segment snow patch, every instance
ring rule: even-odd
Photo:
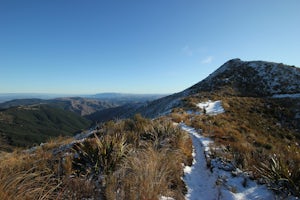
[[[176,200],[174,198],[170,197],[161,196],[160,198],[159,196],[159,200]]]
[[[290,91],[291,92],[295,91],[299,91],[299,69],[288,66],[281,63],[277,63],[258,61],[254,61],[252,62],[246,62],[246,64],[254,69],[258,72],[258,74],[263,81],[267,89],[273,94],[280,93],[284,90],[286,92]]]
[[[184,169],[184,175],[183,179],[187,185],[188,191],[185,198],[187,200],[212,200],[216,199],[221,200],[240,200],[255,199],[259,200],[270,199],[276,199],[276,196],[264,185],[260,185],[249,178],[248,174],[243,172],[229,163],[224,162],[219,158],[212,159],[210,169],[207,165],[207,159],[210,154],[210,146],[213,142],[212,140],[199,134],[199,131],[180,122],[179,126],[190,134],[193,142],[193,158],[194,158],[192,166],[186,166]]]
[[[293,94],[275,94],[271,97],[274,98],[300,98],[300,93],[297,93]]]
[[[220,114],[225,112],[224,108],[223,108],[220,100],[218,101],[214,101],[208,100],[210,101],[199,103],[197,105],[198,107],[204,110],[205,108],[206,114],[211,115],[215,115]]]
[[[59,147],[53,150],[53,154],[55,155],[61,152],[64,152],[70,149],[76,144],[84,142],[84,141],[92,135],[96,133],[97,132],[93,129],[91,129],[87,132],[83,132],[78,134],[74,136],[74,140],[68,144],[62,145]]]

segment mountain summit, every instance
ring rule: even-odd
[[[265,97],[270,97],[276,95],[291,95],[300,93],[300,68],[279,63],[260,61],[243,61],[239,59],[233,59],[228,61],[211,74],[208,77],[187,89],[183,91],[151,102],[143,108],[136,110],[148,117],[153,117],[170,111],[170,109],[178,106],[183,98],[204,92],[215,93],[224,96],[230,95],[231,96]]]
[[[234,59],[228,61],[213,73],[208,76],[207,78],[186,90],[195,93],[205,91],[211,92],[218,91],[224,89],[231,89],[234,94],[240,96],[245,96],[262,97],[275,95],[280,94],[289,94],[300,93],[300,69],[293,66],[285,65],[281,63],[277,63],[261,61],[243,61],[239,59]]]
[[[136,105],[128,105],[110,109],[109,114],[106,110],[97,112],[89,118],[93,120],[105,121],[109,119],[132,117],[135,113],[140,113],[144,116],[149,117],[154,117],[169,113],[172,109],[181,105],[183,99],[194,95],[201,96],[205,93],[210,94],[214,93],[220,96],[260,97],[285,96],[300,94],[300,68],[293,66],[285,65],[281,63],[268,62],[264,61],[243,61],[239,59],[232,59],[223,64],[222,66],[203,80],[181,92],[170,95],[147,103]]]

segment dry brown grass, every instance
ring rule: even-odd
[[[60,186],[60,181],[55,177],[55,170],[49,167],[47,161],[51,159],[51,155],[42,151],[39,151],[32,155],[22,152],[18,152],[8,153],[0,159],[0,199],[17,199],[53,199],[55,194],[55,190]]]
[[[0,198],[3,199],[50,199],[54,197],[54,192],[60,185],[54,175],[52,171],[48,169],[45,169],[42,171],[32,168],[31,170],[19,172],[20,173],[9,174],[1,171],[0,194]]]
[[[114,174],[112,176],[112,180],[110,180],[116,184],[109,184],[111,187],[107,187],[106,194],[109,199],[127,199],[131,200],[134,199],[157,199],[161,196],[169,196],[178,199],[184,199],[183,193],[184,185],[181,179],[182,175],[182,167],[180,161],[181,154],[175,151],[167,151],[170,149],[155,149],[152,145],[140,150],[132,152],[124,159],[122,168]]]
[[[132,120],[126,120],[123,124],[127,141],[129,146],[131,147],[116,171],[107,175],[107,184],[105,192],[107,199],[158,199],[161,195],[170,196],[179,199],[183,199],[185,191],[184,185],[181,179],[183,171],[182,167],[182,163],[192,163],[192,149],[190,137],[184,132],[167,120],[162,118],[154,121],[145,119],[137,116]]]
[[[83,177],[79,178],[77,177],[69,178],[71,177],[67,177],[63,179],[63,183],[60,188],[55,197],[55,199],[59,200],[62,199],[71,200],[92,199],[97,199],[101,196],[101,192],[98,188],[98,187],[97,183],[93,181],[88,179],[87,177]]]
[[[21,151],[16,151],[12,153],[3,153],[0,160],[0,199],[7,200],[56,199],[81,199],[84,197],[95,197],[99,196],[96,192],[95,187],[91,187],[92,183],[85,178],[81,177],[75,177],[71,178],[70,175],[74,173],[73,168],[73,157],[69,156],[58,155],[54,156],[52,153],[50,146],[57,147],[57,145],[53,145],[56,141],[52,141],[48,146],[44,145],[39,147],[32,153]],[[58,143],[64,144],[67,142],[59,138]]]
[[[173,121],[177,123],[179,123],[185,121],[189,119],[189,115],[182,109],[178,108],[174,108],[176,109],[173,109],[171,115],[170,113],[170,117],[172,120]],[[196,112],[196,108],[192,109],[192,108],[189,110],[195,110]]]
[[[226,112],[217,116],[197,115],[192,115],[192,121],[184,121],[188,124],[198,129],[203,129],[203,134],[214,139],[216,146],[223,146],[223,152],[218,151],[217,154],[227,160],[231,160],[236,166],[253,173],[255,178],[268,177],[264,174],[269,173],[271,177],[277,174],[265,170],[267,165],[270,169],[272,165],[272,156],[275,154],[279,161],[281,168],[274,168],[279,171],[277,175],[271,179],[269,177],[269,182],[273,182],[272,185],[280,179],[286,180],[284,187],[283,185],[281,191],[287,190],[295,195],[299,195],[300,179],[299,173],[300,165],[300,152],[299,147],[300,141],[299,132],[297,132],[297,127],[299,130],[299,120],[294,119],[296,102],[291,100],[286,101],[282,100],[245,97],[235,97],[231,96],[223,97],[216,95],[211,95],[209,99],[218,100],[222,99],[222,103]],[[207,97],[200,96],[191,98],[192,103],[198,103],[207,99]]]
[[[191,164],[192,160],[192,152],[191,141],[188,135],[165,118],[150,120],[137,115],[132,119],[105,123],[93,137],[87,139],[83,142],[75,144],[72,148],[60,153],[53,154],[55,148],[70,143],[71,139],[58,138],[38,147],[33,151],[16,151],[12,153],[2,153],[0,160],[0,199],[23,199],[86,199],[90,198],[97,199],[137,199],[158,199],[161,195],[174,197],[182,200],[186,189],[181,179],[183,172],[182,163]]]
[[[70,143],[75,139],[72,137],[62,136],[58,136],[60,137],[52,138],[48,139],[42,146],[43,150],[45,151],[60,147],[60,146],[65,145]]]

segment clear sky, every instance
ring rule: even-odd
[[[4,0],[0,0],[0,93],[14,93],[18,92],[88,94],[104,92],[141,93],[168,93],[179,92],[202,80],[228,60],[234,58],[239,58],[243,60],[265,60],[300,66],[300,0],[159,0]]]

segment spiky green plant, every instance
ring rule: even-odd
[[[75,156],[73,163],[77,173],[81,173],[88,174],[94,176],[101,174],[107,174],[115,170],[118,163],[125,154],[127,149],[126,140],[124,135],[115,133],[117,134],[105,135],[98,137],[95,133],[95,137],[87,140],[74,146],[74,150]]]
[[[297,180],[299,183],[299,168],[298,170],[292,170],[294,171],[289,170],[289,166],[285,163],[279,158],[275,155],[273,155],[267,163],[261,163],[259,167],[256,167],[258,174],[268,182],[272,188],[272,189],[280,191],[286,191],[287,194],[299,195],[299,185],[297,184]],[[297,171],[297,174],[293,174],[296,172]]]

